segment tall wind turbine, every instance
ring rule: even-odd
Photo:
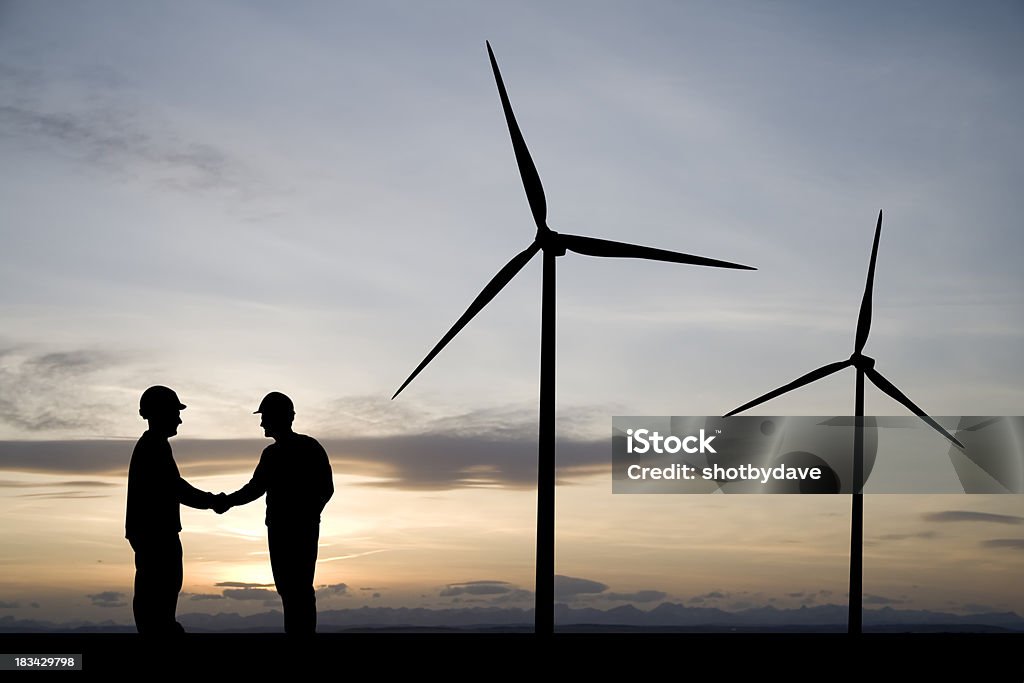
[[[537,229],[534,240],[527,248],[515,256],[492,278],[464,313],[426,356],[395,393],[394,399],[454,337],[476,315],[501,291],[538,252],[543,251],[542,310],[541,337],[537,533],[535,607],[535,633],[553,634],[554,621],[555,382],[555,259],[569,251],[596,257],[635,258],[714,267],[755,270],[751,267],[708,258],[602,239],[557,233],[548,227],[546,201],[541,181],[516,120],[491,46],[487,41],[488,54],[524,187]]]
[[[875,369],[875,359],[862,354],[871,327],[873,282],[882,221],[882,210],[878,216],[865,288],[856,329],[854,352],[848,359],[823,366],[783,386],[765,394],[729,412],[726,416],[734,415],[783,394],[823,378],[848,367],[856,368],[853,490],[848,631],[852,633],[860,633],[862,629],[863,508],[862,488],[864,467],[863,450],[864,382],[865,375],[883,392],[902,404],[953,443],[962,449],[963,445]]]

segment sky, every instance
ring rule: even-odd
[[[253,411],[268,390],[284,391],[296,402],[296,429],[320,438],[330,453],[337,493],[324,515],[317,579],[326,606],[532,605],[541,273],[537,258],[392,402],[390,396],[499,268],[531,242],[534,229],[485,52],[488,39],[546,190],[551,228],[753,265],[751,272],[569,255],[557,261],[557,571],[561,600],[573,605],[651,607],[663,601],[720,606],[843,604],[848,573],[849,497],[611,495],[609,432],[613,415],[719,415],[805,372],[850,355],[877,211],[884,210],[868,353],[887,377],[932,415],[1020,415],[1024,396],[1022,235],[1024,10],[1019,3],[871,2],[843,6],[806,2],[557,2],[36,3],[0,1],[0,516],[0,617],[130,622],[131,552],[123,537],[125,478],[132,445],[144,429],[137,398],[152,383],[172,386],[188,406],[173,446],[184,477],[200,488],[231,491],[245,483],[266,444]],[[865,508],[865,605],[952,611],[1024,610],[1024,505],[1017,496],[869,496]],[[275,605],[260,502],[220,516],[184,510],[185,611],[250,613]],[[853,374],[843,373],[765,405],[764,415],[840,415],[852,412]],[[867,414],[902,415],[903,407],[869,387]]]

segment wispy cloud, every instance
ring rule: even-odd
[[[51,74],[8,67],[0,72],[0,88],[6,95],[7,104],[0,106],[0,135],[18,139],[21,143],[47,146],[56,154],[102,170],[106,173],[142,181],[186,193],[221,194],[252,200],[267,194],[270,186],[240,157],[211,139],[199,140],[183,132],[184,127],[174,123],[169,114],[143,109],[134,103],[136,93],[109,67],[99,76],[94,72],[58,77]]]
[[[449,597],[461,595],[494,595],[505,594],[514,590],[514,586],[505,581],[497,581],[479,580],[455,584],[450,584],[440,591],[439,595],[442,597]]]
[[[1005,548],[1019,550],[1024,550],[1024,539],[989,539],[982,542],[982,546],[990,548]]]
[[[865,605],[891,605],[903,603],[907,601],[900,599],[888,598],[888,597],[871,594],[863,594],[863,601]]]
[[[442,490],[457,488],[512,488],[527,489],[536,486],[536,436],[503,439],[490,436],[458,436],[443,432],[386,437],[338,440],[337,445],[344,458],[379,476],[379,480],[365,485],[401,489]],[[572,479],[573,475],[588,474],[607,466],[607,443],[603,441],[578,441],[560,440],[557,453],[560,480]]]
[[[883,534],[878,537],[879,540],[894,541],[905,540],[914,538],[927,539],[935,538],[939,536],[935,531],[923,531],[921,532],[895,533]]]
[[[315,591],[317,596],[326,598],[342,596],[349,596],[348,585],[344,583],[337,583],[328,585],[318,586]]]
[[[22,498],[29,498],[45,500],[74,500],[83,499],[106,498],[111,496],[104,494],[95,494],[78,491],[70,491],[66,492],[46,493],[20,494],[15,497]]]
[[[599,598],[614,601],[623,601],[637,603],[646,603],[664,600],[667,596],[666,592],[655,590],[640,590],[635,592],[623,593],[615,592],[603,593],[599,595]]]
[[[318,559],[320,563],[333,561],[346,560],[389,551],[389,549],[376,549],[374,550],[335,556],[331,556]]]
[[[20,349],[0,349],[0,424],[6,424],[27,432],[46,432],[76,430],[92,432],[98,428],[102,430],[114,407],[100,398],[92,388],[98,373],[112,366],[114,360],[110,353],[92,350],[79,350],[55,352],[43,352]]]
[[[0,488],[49,488],[58,487],[63,488],[70,487],[74,488],[103,487],[112,487],[117,485],[110,482],[95,480],[80,480],[48,482],[30,482],[10,480],[0,480]]]
[[[695,604],[701,604],[707,601],[722,600],[728,599],[731,595],[727,593],[719,591],[712,591],[707,593],[691,597],[688,602]]]
[[[219,582],[215,584],[216,587],[239,588],[262,588],[273,587],[274,583],[254,583],[242,582],[227,581],[223,582]]]
[[[280,598],[276,591],[260,588],[243,588],[239,589],[224,589],[223,596],[228,599],[244,601],[253,601],[258,600],[265,604],[279,602]]]
[[[133,445],[132,441],[92,440],[77,440],[73,441],[0,441],[0,470],[13,471],[68,474],[105,474],[126,476]]]
[[[480,603],[492,605],[501,605],[525,603],[533,599],[534,593],[505,581],[493,580],[476,580],[447,584],[439,593],[439,597],[448,598],[453,604],[460,603]]]
[[[529,489],[536,486],[536,435],[504,440],[486,436],[453,436],[443,432],[405,435],[322,440],[336,472],[371,477],[376,480],[364,485],[405,490],[446,490],[464,488],[492,488]],[[97,474],[125,477],[134,442],[127,440],[77,440],[73,441],[0,441],[0,470],[57,473],[66,475]],[[188,476],[250,474],[267,442],[254,440],[193,440],[175,438],[172,445],[177,462],[188,469]],[[558,442],[557,455],[559,482],[571,482],[576,478],[603,472],[607,469],[607,443],[603,441],[578,441],[563,439]]]
[[[923,514],[924,521],[935,522],[982,522],[1015,525],[1024,524],[1024,517],[1011,515],[989,513],[969,511],[945,511]]]
[[[582,578],[556,575],[554,583],[555,600],[571,600],[582,595],[589,595],[602,593],[608,589],[607,585],[603,583]]]
[[[110,482],[94,480],[84,480],[45,482],[33,482],[9,480],[0,480],[0,489],[72,489],[55,491],[50,490],[32,493],[21,493],[13,496],[19,498],[48,499],[71,499],[104,498],[112,495],[97,491],[94,489],[118,487]]]
[[[193,601],[230,600],[261,602],[265,606],[277,606],[280,602],[280,597],[274,589],[275,583],[258,583],[231,581],[225,581],[214,584],[217,588],[223,588],[222,593],[181,594]],[[345,593],[345,584],[336,584],[331,586],[322,586],[316,589],[319,595],[339,595]]]
[[[113,591],[106,591],[87,595],[94,606],[108,608],[119,607],[123,607],[127,605],[127,596],[125,593]]]

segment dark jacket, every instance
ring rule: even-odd
[[[213,495],[195,488],[181,477],[167,439],[152,435],[147,431],[139,439],[133,452],[129,469],[126,520],[126,536],[134,547],[138,541],[176,534],[181,531],[179,504],[183,504],[193,508],[204,509],[211,507]]]
[[[243,505],[266,493],[267,503],[266,525],[306,525],[319,522],[321,512],[334,493],[332,471],[326,451],[314,438],[301,434],[291,433],[265,448],[250,482],[230,496],[232,505]]]

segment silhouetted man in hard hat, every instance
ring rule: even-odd
[[[276,441],[264,450],[250,482],[217,505],[217,511],[222,512],[229,507],[246,504],[266,493],[269,554],[276,588],[282,599],[285,633],[303,635],[315,633],[316,609],[313,584],[318,545],[320,514],[334,492],[332,473],[327,453],[314,438],[293,432],[294,407],[291,400],[280,392],[271,392],[265,396],[255,414],[262,414],[261,426],[266,435]]]
[[[180,511],[179,504],[200,509],[213,508],[215,495],[194,488],[180,476],[168,439],[176,434],[181,421],[180,413],[186,406],[180,402],[174,391],[164,386],[152,386],[141,395],[140,415],[148,421],[149,428],[139,439],[133,451],[129,469],[126,520],[126,536],[135,552],[136,573],[134,587],[133,610],[137,629],[140,634],[175,634],[185,632],[175,619],[176,605],[183,580]]]

